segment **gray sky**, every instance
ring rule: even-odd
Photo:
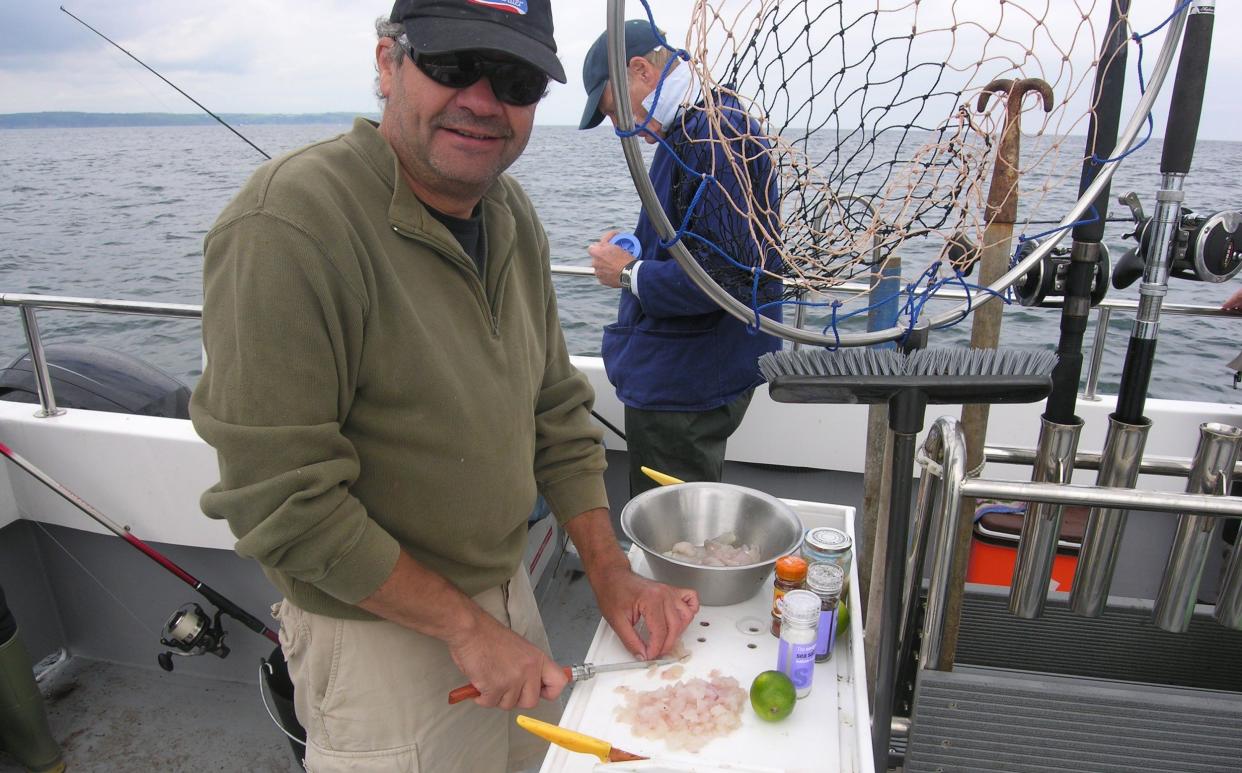
[[[388,2],[345,0],[218,0],[193,4],[180,0],[63,0],[67,8],[125,47],[212,110],[219,112],[371,112],[377,109],[372,95],[374,34],[371,22],[391,9]],[[196,112],[196,108],[145,70],[58,10],[61,0],[0,0],[0,113],[69,110],[99,112]],[[570,81],[554,87],[539,108],[536,121],[543,124],[576,124],[582,105],[581,65],[586,50],[605,25],[605,0],[553,0],[560,54]],[[1242,109],[1231,80],[1242,74],[1242,48],[1236,45],[1240,28],[1237,2],[1218,2],[1212,58],[1200,135],[1204,139],[1237,139]],[[690,0],[657,0],[657,21],[674,36],[684,34]],[[1142,21],[1153,26],[1174,6],[1169,0],[1137,0],[1136,29]],[[986,0],[922,0],[925,9],[936,3],[957,7],[958,19]],[[1157,102],[1156,135],[1163,134],[1166,95]],[[1072,7],[1069,0],[1025,0],[1031,6]],[[640,3],[630,0],[627,15],[632,18],[643,13]],[[1146,62],[1149,71],[1160,41],[1153,39]],[[716,5],[740,5],[736,0],[716,0]]]

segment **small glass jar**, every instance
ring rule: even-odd
[[[844,584],[844,573],[838,564],[823,562],[815,562],[808,569],[806,579],[806,588],[817,595],[821,602],[817,632],[817,642],[814,661],[818,663],[828,661],[831,657],[835,638],[838,607]]]
[[[794,685],[797,698],[805,697],[810,694],[814,673],[817,630],[820,613],[821,603],[818,595],[806,590],[789,590],[780,601],[782,617],[778,650],[777,669],[788,675]]]
[[[818,527],[809,530],[804,537],[800,553],[809,564],[820,562],[834,563],[842,568],[844,575],[844,588],[848,590],[852,558],[853,539],[844,530],[831,527]]]
[[[777,559],[775,567],[775,576],[773,584],[773,592],[771,632],[773,636],[779,636],[781,621],[781,613],[779,603],[783,596],[789,591],[802,588],[806,576],[808,565],[804,559],[794,554]]]

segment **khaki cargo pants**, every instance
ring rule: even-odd
[[[308,733],[305,767],[312,773],[360,772],[457,773],[503,773],[538,766],[548,744],[516,726],[514,717],[521,712],[555,724],[563,710],[559,702],[541,701],[537,709],[506,711],[465,702],[449,707],[447,692],[467,682],[442,642],[386,621],[341,620],[309,613],[283,600],[278,606],[279,636],[295,689],[294,700],[297,717]],[[506,584],[473,597],[484,610],[545,651],[551,651],[524,566]]]

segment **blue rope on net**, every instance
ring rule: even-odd
[[[1140,95],[1145,94],[1146,90],[1146,82],[1143,69],[1143,61],[1144,51],[1143,40],[1160,31],[1165,27],[1191,4],[1192,0],[1183,0],[1167,18],[1154,28],[1145,33],[1132,33],[1131,38],[1135,43],[1137,48],[1137,59],[1136,66]],[[1150,140],[1154,130],[1154,121],[1150,112],[1146,116],[1147,133],[1145,137],[1131,148],[1114,157],[1102,159],[1093,153],[1091,159],[1092,163],[1098,166],[1103,164],[1117,162],[1132,154],[1145,145]]]

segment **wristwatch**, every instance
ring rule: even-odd
[[[633,269],[639,260],[632,260],[622,268],[619,274],[619,282],[621,287],[628,291],[632,289],[632,279]]]

